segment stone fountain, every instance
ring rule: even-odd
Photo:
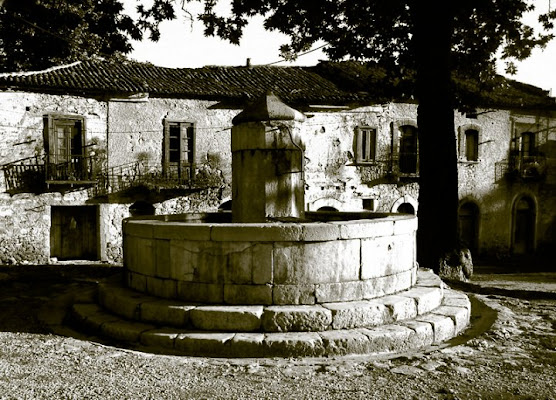
[[[268,94],[236,116],[232,130],[232,213],[203,213],[157,216],[150,219],[128,219],[124,224],[124,251],[125,283],[101,284],[97,304],[76,304],[72,313],[79,324],[98,334],[126,342],[186,355],[235,357],[314,356],[400,351],[442,342],[460,333],[469,323],[470,303],[465,295],[449,289],[431,271],[418,269],[415,257],[415,236],[418,221],[415,216],[361,212],[304,212],[304,149],[302,131],[303,114],[287,106],[272,94]]]

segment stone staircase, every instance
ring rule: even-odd
[[[460,334],[469,324],[471,310],[470,301],[465,294],[446,287],[439,277],[428,270],[420,269],[417,275],[417,283],[409,290],[369,300],[327,303],[315,305],[228,305],[196,304],[150,296],[124,287],[116,282],[99,283],[96,303],[73,304],[70,320],[74,328],[143,350],[171,354],[217,357],[310,357],[397,352],[438,344]]]

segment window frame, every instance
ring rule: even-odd
[[[178,174],[181,178],[181,171],[185,168],[190,168],[190,177],[193,178],[196,153],[196,130],[195,123],[190,120],[170,119],[163,119],[163,140],[162,167],[164,175],[171,175],[172,168],[177,168]],[[171,150],[171,129],[176,126],[179,127],[180,136],[178,140],[179,146],[179,157],[177,161],[171,161],[171,152],[176,150]]]
[[[361,164],[374,165],[377,161],[378,139],[378,129],[374,126],[358,126],[356,129],[356,163]]]
[[[482,131],[480,126],[476,124],[466,124],[458,128],[458,162],[463,163],[474,164],[479,163],[481,159],[481,155],[480,144],[482,140]],[[468,131],[476,131],[476,141],[475,148],[476,160],[470,160],[468,157]]]
[[[86,120],[84,116],[73,114],[66,114],[51,113],[43,115],[43,138],[46,157],[46,162],[52,164],[60,164],[69,162],[73,156],[84,158],[86,157]],[[79,154],[72,151],[72,137],[67,138],[67,148],[69,152],[63,160],[60,153],[58,132],[56,128],[62,126],[77,126],[79,124],[80,148]]]

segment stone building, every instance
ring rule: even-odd
[[[122,257],[121,220],[134,215],[179,213],[229,208],[231,197],[231,165],[230,140],[232,120],[250,100],[271,91],[307,117],[303,125],[305,147],[305,201],[307,210],[374,211],[416,213],[418,206],[418,175],[417,106],[408,95],[383,96],[388,90],[361,77],[361,65],[350,63],[323,63],[316,67],[208,67],[196,69],[168,69],[145,64],[84,61],[42,71],[0,74],[0,209],[0,263],[47,263],[56,260],[96,260],[119,263]],[[505,257],[550,252],[556,242],[556,103],[545,91],[502,78],[493,91],[479,98],[479,107],[466,112],[454,111],[458,152],[461,237],[475,255]]]

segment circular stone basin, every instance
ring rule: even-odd
[[[305,219],[283,219],[266,223],[231,223],[231,213],[203,213],[155,216],[148,219],[127,219],[124,223],[124,263],[128,287],[160,297],[178,299],[195,303],[280,305],[325,303],[363,300],[375,298],[409,289],[416,282],[415,239],[417,220],[415,216],[394,214],[327,212],[307,212]]]

